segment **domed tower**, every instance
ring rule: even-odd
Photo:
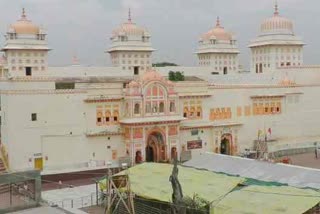
[[[156,50],[152,48],[150,40],[151,36],[147,30],[143,28],[138,26],[133,22],[132,22],[130,9],[129,8],[128,22],[124,23],[114,30],[112,34],[111,41],[111,48],[106,52],[110,53],[111,61],[113,66],[120,66],[123,71],[129,71],[136,75],[143,73],[148,70],[152,68],[152,52]]]
[[[294,66],[298,66],[302,65],[303,61],[303,46],[305,45],[301,39],[294,34],[293,25],[292,21],[279,15],[278,6],[279,5],[275,4],[275,10],[273,16],[264,20],[261,25],[260,34],[256,39],[251,42],[249,46],[251,50],[251,72],[261,73],[273,71],[279,67]]]
[[[235,36],[232,33],[228,32],[221,26],[219,16],[217,19],[216,26],[208,32],[201,36],[199,42],[198,49],[196,53],[198,56],[198,62],[199,66],[212,67],[212,71],[221,74],[235,73],[239,71],[239,58],[238,56],[240,52],[237,47]]]
[[[36,25],[31,22],[27,17],[24,9],[23,8],[21,17],[18,21],[10,26],[7,33],[5,37],[6,39],[4,47],[1,49],[5,52],[5,56],[7,60],[7,65],[10,75],[15,76],[31,76],[38,73],[38,74],[47,71],[48,65],[47,61],[49,48],[46,39],[46,35],[45,31]]]

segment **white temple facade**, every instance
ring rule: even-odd
[[[198,43],[198,49],[196,53],[198,57],[198,65],[201,67],[210,67],[212,70],[212,74],[216,73],[219,74],[238,73],[239,69],[239,51],[237,47],[237,41],[234,35],[228,32],[221,26],[219,16],[217,19],[216,26],[208,32],[202,35]]]
[[[215,28],[203,36],[198,49],[199,67],[166,67],[155,69],[151,68],[151,55],[154,50],[151,45],[149,33],[132,22],[131,18],[112,33],[111,47],[108,51],[111,55],[113,66],[109,67],[78,66],[48,67],[47,56],[49,49],[44,31],[27,19],[25,12],[17,23],[9,27],[3,47],[4,57],[0,58],[0,132],[0,157],[5,159],[9,170],[41,169],[43,174],[56,174],[72,171],[82,171],[115,167],[125,160],[134,165],[145,161],[168,162],[177,157],[181,159],[187,155],[196,156],[206,152],[213,152],[229,155],[240,155],[256,149],[257,142],[267,142],[269,152],[300,148],[313,148],[315,142],[320,142],[319,126],[320,104],[317,98],[320,88],[320,66],[302,66],[302,50],[304,43],[293,34],[292,22],[280,17],[276,9],[275,16],[262,23],[262,33],[250,46],[253,53],[252,73],[238,73],[238,51],[235,37],[224,30],[218,20]],[[169,81],[168,71],[184,71],[185,81]]]
[[[276,3],[274,13],[272,17],[267,19],[263,21],[260,28],[260,32],[259,36],[255,40],[251,41],[249,47],[251,50],[251,72],[260,73],[269,72],[273,71],[279,67],[299,66],[303,65],[303,49],[304,43],[300,38],[295,35],[292,21],[284,17],[280,16],[278,9],[278,5]]]

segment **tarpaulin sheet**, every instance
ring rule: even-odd
[[[320,202],[320,193],[316,191],[308,189],[300,189],[292,187],[284,186],[249,186],[232,192],[222,198],[220,202],[212,203],[210,213],[215,214],[253,214],[257,213],[264,214],[281,214],[285,213],[294,214],[300,214],[305,212],[311,209],[315,206]]]
[[[204,170],[199,170],[192,168],[179,166],[179,172],[178,177],[181,184],[184,196],[192,197],[196,194],[209,202],[215,201],[234,189],[240,183],[245,182],[244,178],[229,176],[215,173]],[[171,202],[172,192],[172,187],[169,178],[171,174],[173,166],[169,164],[149,163],[144,163],[128,169],[127,171],[129,178],[132,192],[141,197],[167,202]],[[116,175],[120,175],[126,172],[122,172]]]

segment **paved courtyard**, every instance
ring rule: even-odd
[[[42,196],[43,200],[48,202],[50,206],[51,205],[55,204],[62,208],[66,209],[67,208],[79,208],[91,206],[96,204],[96,187],[95,183],[90,185],[80,186],[72,188],[66,188],[53,190],[45,191],[42,192]]]

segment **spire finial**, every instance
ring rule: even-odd
[[[220,18],[221,17],[217,16],[216,25],[216,27],[220,27]]]
[[[22,13],[21,17],[24,18],[26,18],[25,8],[22,8]]]
[[[128,21],[131,22],[132,21],[131,14],[131,8],[129,8],[128,15]]]
[[[278,6],[278,4],[277,0],[275,2],[275,8],[274,15],[279,15]]]

